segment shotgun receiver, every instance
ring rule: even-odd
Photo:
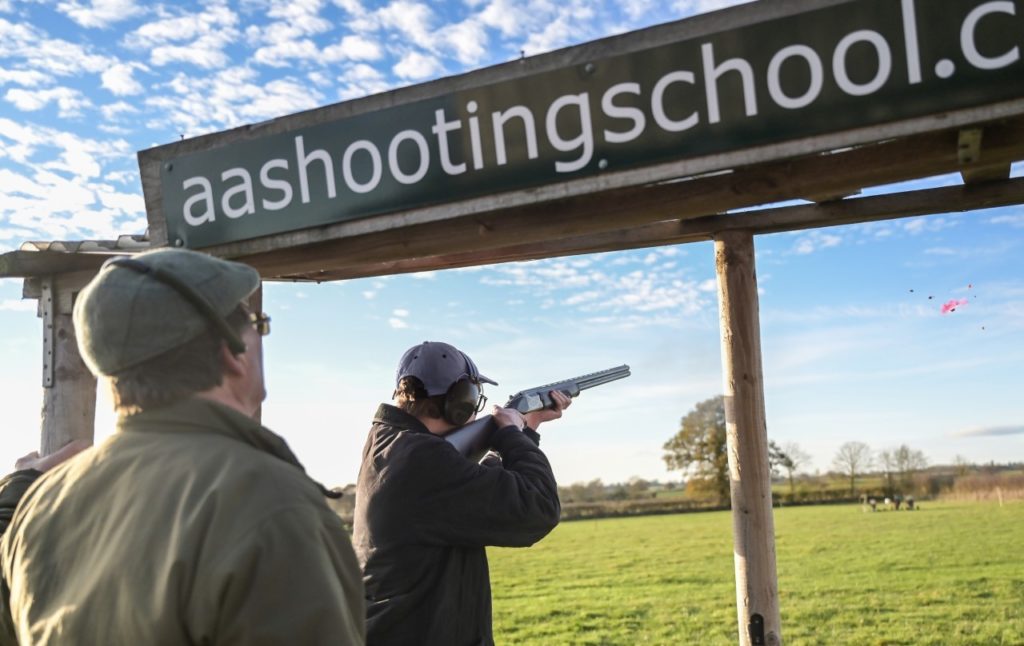
[[[503,407],[515,409],[523,414],[553,407],[550,391],[557,390],[571,397],[576,397],[583,390],[630,376],[630,370],[628,364],[617,367],[521,391],[512,396]],[[496,428],[492,416],[488,415],[450,431],[444,438],[466,457],[477,462],[487,451],[490,445],[490,436]]]

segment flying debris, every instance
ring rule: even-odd
[[[940,311],[943,315],[955,312],[957,307],[967,304],[967,299],[951,299],[945,303],[941,306]]]

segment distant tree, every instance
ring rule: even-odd
[[[651,487],[651,483],[644,479],[637,476],[633,476],[627,481],[626,486],[631,498],[637,498],[644,497]]]
[[[586,483],[582,482],[577,482],[572,484],[567,487],[559,487],[559,495],[562,502],[592,502],[605,499],[606,497],[605,487],[603,483],[599,478]]]
[[[965,457],[963,455],[957,454],[954,460],[954,465],[956,468],[956,472],[958,476],[965,476],[973,468],[973,464]]]
[[[720,504],[727,504],[730,498],[730,490],[724,400],[721,395],[698,403],[681,421],[679,431],[662,446],[665,452],[663,458],[669,470],[679,470],[691,476],[687,485],[697,490],[703,489],[714,495]]]
[[[895,450],[895,463],[897,471],[900,475],[901,485],[904,489],[910,489],[913,484],[913,477],[916,472],[922,470],[928,466],[928,460],[922,451],[910,449],[907,445],[904,444]]]
[[[886,496],[891,496],[895,494],[895,490],[894,477],[897,470],[895,451],[891,450],[883,450],[878,452],[877,457],[877,462],[881,468],[883,473],[885,483],[884,490]]]
[[[850,495],[856,495],[856,477],[866,471],[872,465],[872,456],[870,447],[862,442],[847,442],[841,446],[833,460],[833,466],[850,479]]]
[[[810,456],[806,453],[795,443],[788,443],[781,448],[773,441],[769,441],[769,463],[774,477],[780,469],[786,472],[791,494],[795,493],[795,484],[794,475],[800,467],[810,462]]]
[[[780,476],[780,470],[784,464],[788,462],[789,458],[781,447],[773,440],[769,440],[768,451],[768,456],[769,466],[772,478],[776,478]]]

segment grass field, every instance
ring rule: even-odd
[[[930,644],[1024,645],[1024,502],[996,503],[925,503],[920,511],[863,513],[858,505],[779,508],[775,513],[783,640],[785,644],[913,645]],[[730,512],[712,512],[562,523],[545,541],[529,549],[490,549],[496,642],[500,644],[617,644],[736,644],[737,635]]]

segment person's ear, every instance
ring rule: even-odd
[[[235,354],[231,351],[226,342],[221,342],[220,347],[221,362],[224,375],[243,376],[247,370],[248,364],[248,358],[245,353]]]

